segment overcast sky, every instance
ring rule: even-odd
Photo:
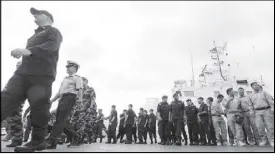
[[[252,1],[242,2],[205,2],[201,1],[191,2],[184,1],[180,2],[165,2],[161,1],[147,2],[143,1],[129,2],[117,2],[105,1],[101,2],[75,1],[56,2],[52,1],[38,2],[15,2],[1,1],[2,38],[1,75],[2,89],[14,72],[17,59],[11,58],[10,53],[12,49],[25,47],[27,39],[33,34],[36,27],[34,20],[29,11],[30,7],[48,10],[53,16],[55,21],[54,26],[60,30],[63,36],[64,40],[61,46],[57,78],[53,85],[53,96],[58,90],[61,82],[66,75],[66,60],[74,60],[80,64],[79,75],[87,77],[92,87],[96,90],[98,107],[104,109],[104,113],[109,113],[109,109],[112,104],[116,104],[120,110],[127,107],[127,104],[132,103],[137,109],[146,102],[146,98],[159,98],[164,94],[171,96],[171,90],[174,80],[183,79],[191,80],[192,78],[189,52],[192,51],[194,64],[195,76],[198,80],[198,75],[209,57],[209,51],[213,46],[214,39],[219,44],[228,43],[229,63],[234,67],[238,62],[240,67],[232,71],[234,75],[240,78],[244,77],[249,78],[260,79],[261,73],[270,93],[274,93],[274,2],[256,2]]]

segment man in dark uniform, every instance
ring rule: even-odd
[[[158,128],[159,135],[161,139],[161,144],[163,145],[167,145],[169,138],[169,130],[168,126],[169,118],[169,105],[167,101],[168,99],[167,95],[162,97],[162,102],[159,103],[157,109]]]
[[[134,123],[132,127],[132,136],[134,140],[133,139],[134,143],[137,143],[137,116],[135,121],[134,119]]]
[[[104,122],[103,124],[104,116],[102,112],[102,109],[99,109],[98,112],[98,114],[96,122],[96,128],[95,143],[98,137],[100,137],[100,143],[102,143],[102,137],[103,139],[102,130],[105,129]]]
[[[138,136],[139,140],[138,144],[145,144],[144,139],[145,141],[145,137],[146,121],[146,116],[144,112],[144,109],[142,108],[140,108],[140,112],[138,118]]]
[[[123,112],[120,116],[119,131],[118,136],[117,134],[117,139],[120,139],[120,143],[123,143],[123,138],[125,134],[125,129],[124,124],[127,110],[123,110]]]
[[[52,15],[48,12],[44,10],[38,10],[31,8],[31,12],[34,16],[35,22],[39,27],[35,30],[35,34],[28,40],[27,45],[25,49],[19,48],[12,51],[11,55],[16,58],[23,57],[22,63],[8,82],[6,90],[1,92],[1,122],[13,113],[20,105],[20,103],[28,99],[31,107],[31,115],[33,115],[32,121],[31,123],[33,127],[32,136],[32,142],[31,146],[25,147],[19,147],[15,148],[15,152],[32,152],[36,150],[42,150],[46,148],[45,143],[45,137],[44,135],[47,130],[48,120],[48,113],[50,102],[52,84],[55,79],[60,45],[62,41],[62,36],[58,29],[51,26],[54,21]]]
[[[149,120],[149,135],[151,142],[152,145],[153,143],[153,136],[155,140],[155,144],[157,143],[156,132],[156,117],[154,113],[154,110],[152,109],[150,109]]]
[[[147,139],[149,127],[149,116],[147,110],[143,110],[145,111],[143,112],[145,117],[145,126],[144,139],[144,144],[147,144]]]
[[[112,106],[111,112],[109,116],[105,118],[105,120],[109,119],[108,134],[108,142],[107,140],[106,144],[115,144],[117,143],[116,134],[117,120],[118,122],[117,118],[117,114],[116,107],[117,106],[113,105]],[[113,142],[110,141],[113,139]]]
[[[210,139],[210,142],[209,140],[208,145],[217,145],[215,131],[214,127],[212,122],[211,109],[213,102],[214,101],[212,97],[208,97],[206,101],[206,102],[208,106],[208,111],[209,121],[210,131],[211,135],[209,139]]]
[[[197,107],[195,106],[191,100],[192,99],[187,99],[187,105],[185,109],[187,119],[187,123],[189,135],[190,145],[196,145],[200,144],[198,142],[198,125],[197,121],[198,121],[197,117],[198,111]]]
[[[199,120],[200,136],[201,141],[201,145],[206,145],[208,140],[208,142],[212,141],[210,139],[211,134],[210,129],[208,113],[209,113],[207,104],[206,104],[202,101],[205,100],[201,97],[199,97],[198,100],[198,104],[200,105],[199,110],[198,116]],[[206,137],[207,135],[207,139]]]
[[[137,117],[135,113],[132,108],[133,108],[133,105],[131,104],[128,105],[128,110],[127,110],[125,118],[124,125],[125,130],[127,139],[125,143],[126,144],[132,144],[132,136],[133,134],[136,135],[136,131],[135,129],[135,133],[134,131],[133,133],[133,128],[136,129],[137,128],[135,126],[135,122]],[[135,137],[135,141],[136,143],[136,139]]]
[[[185,106],[183,102],[179,100],[179,97],[177,93],[173,95],[174,99],[170,106],[170,114],[169,118],[173,123],[173,131],[175,134],[176,139],[176,143],[175,144],[180,146],[181,145],[181,137],[182,127],[182,122],[184,119],[185,110]]]
[[[72,61],[68,61],[67,64],[67,72],[69,76],[65,77],[65,79],[63,80],[60,88],[59,91],[51,101],[51,104],[57,100],[59,99],[59,103],[57,109],[56,118],[56,122],[53,126],[51,133],[47,140],[47,148],[50,149],[56,149],[58,136],[59,137],[63,132],[65,128],[66,130],[66,134],[70,134],[70,138],[74,138],[71,136],[77,136],[76,132],[72,129],[67,129],[68,127],[67,121],[72,112],[74,104],[82,102],[82,96],[83,98],[82,90],[83,86],[82,82],[82,78],[75,73],[79,70],[79,66],[76,62]]]

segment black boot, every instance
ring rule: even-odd
[[[12,143],[8,145],[5,146],[7,147],[15,147],[23,145],[22,144],[22,140],[18,139],[18,140],[13,139],[15,140],[12,140]]]
[[[180,146],[182,145],[181,140],[182,139],[178,139],[175,144],[175,145]]]
[[[46,149],[47,148],[47,144],[46,142],[42,142],[42,143],[34,145],[32,144],[31,146],[17,147],[14,149],[14,152],[24,152],[22,153],[30,152],[41,151]]]
[[[115,138],[113,138],[113,140],[112,144],[116,144],[117,143],[117,139]]]
[[[111,138],[108,138],[108,141],[104,143],[108,144],[111,144]]]
[[[151,144],[153,144],[153,140],[151,140]]]
[[[102,136],[100,139],[100,143],[102,143]]]
[[[188,140],[185,140],[185,141],[184,145],[188,145]]]
[[[155,137],[155,144],[157,144],[157,139]]]

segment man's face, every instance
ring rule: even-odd
[[[192,105],[192,101],[187,101],[187,105],[190,106]]]
[[[261,89],[260,85],[258,83],[254,83],[252,87],[254,89],[252,90],[259,91]]]
[[[234,97],[234,91],[232,89],[229,93],[229,96]]]
[[[174,97],[174,100],[178,100],[179,98],[178,94],[177,96],[176,94]]]
[[[240,89],[238,90],[239,96],[244,96],[244,89]]]
[[[35,16],[34,14],[35,22],[38,26],[44,26],[45,23],[49,20],[50,20],[49,17],[44,14],[36,14]]]
[[[143,114],[144,111],[142,110],[140,110],[140,114]]]
[[[144,111],[143,114],[146,115],[148,113]]]
[[[127,111],[123,111],[123,114],[127,114]]]
[[[198,103],[198,104],[202,104],[203,102],[203,100],[201,99],[197,99]]]
[[[223,101],[223,97],[219,98],[217,98],[217,99],[219,103]]]
[[[165,98],[161,100],[163,100],[163,102],[167,102],[168,100],[169,99]]]
[[[153,114],[153,111],[150,111],[150,114]]]
[[[132,105],[131,107],[129,104],[128,109],[132,109]]]
[[[76,67],[72,66],[68,66],[70,67],[67,67],[67,73],[70,74],[76,73]]]
[[[102,113],[102,110],[98,110],[99,113]]]

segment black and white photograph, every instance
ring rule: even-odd
[[[61,152],[84,153],[94,152],[163,153],[220,153],[224,152],[237,153],[248,153],[261,152],[274,153],[274,1],[1,1],[1,152],[42,152],[57,153]]]

